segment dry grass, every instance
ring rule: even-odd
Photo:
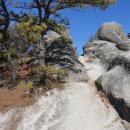
[[[24,106],[28,106],[33,104],[34,102],[35,104],[35,100],[34,96],[32,96],[28,94],[26,94],[26,93],[23,89],[19,88],[16,88],[12,90],[4,89],[0,90],[0,111],[6,111],[10,109],[10,108]]]

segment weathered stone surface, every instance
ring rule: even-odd
[[[120,66],[124,68],[125,70],[130,71],[130,53],[126,54],[124,54],[126,53],[122,54],[116,57],[111,61],[109,70],[117,66]]]
[[[55,40],[61,37],[60,35],[55,32],[51,31],[51,32],[44,36],[45,39],[47,43],[51,43]]]
[[[72,41],[71,36],[70,38],[69,32],[66,28],[65,30],[61,32],[61,35],[53,31],[49,32],[48,34],[44,36],[45,40],[49,45],[51,43],[55,40],[61,38],[61,36],[70,41]]]
[[[125,34],[121,25],[115,22],[105,22],[107,23],[103,23],[96,34],[95,39],[108,41],[111,42],[116,43],[116,44],[120,43],[120,42],[128,39]]]
[[[94,41],[89,43],[85,45],[84,50],[84,55],[85,57],[89,57],[91,59],[99,59],[102,64],[106,66],[106,70],[107,69],[110,67],[110,63],[111,63],[113,59],[116,59],[114,58],[121,54],[122,51],[118,49],[114,43],[105,41],[98,40],[96,41],[97,40]]]
[[[129,95],[130,91],[130,73],[124,69],[124,68],[120,66],[117,66],[115,67],[109,71],[107,72],[97,79],[96,84],[98,87],[98,88],[103,90],[109,98],[112,103],[115,107],[121,117],[126,120],[130,122],[130,93]]]
[[[130,51],[130,40],[126,41],[122,41],[121,43],[116,45],[118,49],[126,51]]]
[[[87,72],[86,72],[85,68],[78,60],[77,54],[73,45],[68,43],[64,40],[63,39],[59,39],[57,40],[56,40],[50,44],[47,48],[46,52],[46,56],[45,61],[47,65],[53,65],[57,67],[62,68],[68,71],[69,73],[69,78],[67,80],[85,81],[88,80]]]
[[[99,41],[94,41],[89,43],[83,48],[85,48],[84,51],[84,56],[89,57],[93,59],[98,59],[109,68],[111,64],[111,66],[112,66],[118,62],[118,64],[123,65],[121,64],[126,65],[127,65],[127,62],[130,61],[130,51],[125,51],[121,49],[119,49],[120,44],[117,45],[113,43],[105,41],[101,41],[97,40]],[[127,42],[126,44],[128,45]]]

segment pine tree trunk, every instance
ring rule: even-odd
[[[45,50],[44,43],[41,39],[39,47],[40,51],[39,58],[40,65],[44,65],[45,63]]]

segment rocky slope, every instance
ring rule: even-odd
[[[4,114],[0,114],[0,129],[3,130],[129,130],[129,124],[126,122],[121,120],[119,116],[115,110],[105,98],[100,96],[95,87],[95,86],[90,83],[76,82],[72,83],[63,84],[65,85],[65,90],[60,92],[55,90],[48,92],[48,96],[42,96],[37,102],[37,103],[32,106],[25,109],[14,109]]]
[[[84,55],[78,59],[75,49],[73,45],[70,41],[65,41],[55,34],[50,39],[46,39],[48,43],[45,57],[45,61],[47,65],[53,65],[59,68],[66,69],[68,72],[68,77],[62,77],[64,89],[60,91],[56,89],[51,90],[46,93],[46,96],[41,96],[34,105],[24,108],[14,108],[9,111],[5,113],[0,113],[0,130],[130,130],[129,117],[129,77],[129,41],[125,35],[120,25],[114,22],[110,23],[104,23],[96,34],[95,39],[84,46]],[[113,105],[112,107],[111,102]]]

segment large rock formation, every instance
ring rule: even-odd
[[[105,69],[102,74],[102,75],[97,78],[96,83],[98,89],[102,89],[106,94],[109,98],[111,102],[122,118],[130,122],[130,95],[129,97],[130,91],[130,41],[126,36],[122,28],[118,23],[114,22],[109,22],[111,23],[104,23],[100,28],[96,34],[95,39],[84,46],[84,57],[89,57],[89,62],[91,58],[91,63],[95,63],[95,59],[99,61],[100,65],[103,69],[105,66]]]

